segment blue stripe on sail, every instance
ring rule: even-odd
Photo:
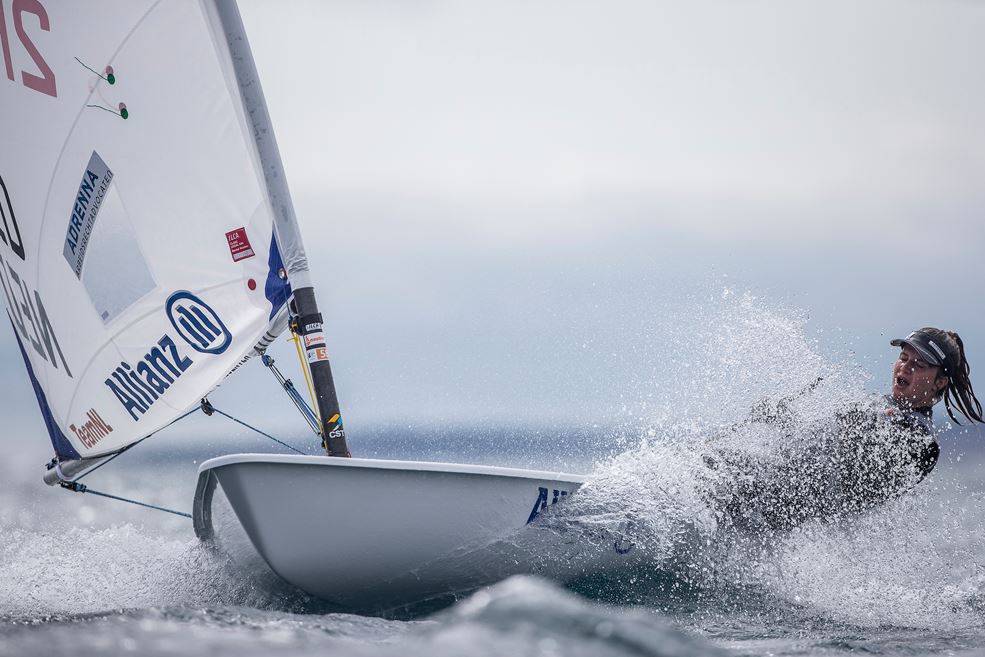
[[[34,373],[29,359],[15,327],[13,332],[17,340],[35,393],[37,397],[41,412],[54,449],[57,456],[67,459],[81,459],[80,455],[61,431],[54,419],[44,392]]]
[[[265,284],[265,296],[271,304],[272,308],[268,319],[272,319],[286,303],[291,294],[291,286],[289,280],[282,280],[277,273],[284,267],[275,236],[272,234],[268,260],[268,274]]]

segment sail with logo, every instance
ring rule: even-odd
[[[242,26],[234,3],[203,1],[62,2],[36,0],[0,4],[3,69],[0,73],[0,144],[0,286],[55,452],[60,477],[70,465],[118,451],[178,419],[246,359],[264,349],[287,325],[286,303],[294,288],[310,288],[304,253],[259,86],[237,77],[256,73],[235,51]],[[307,342],[319,347],[320,323]]]
[[[221,489],[257,552],[284,579],[314,595],[354,609],[381,609],[468,590],[520,571],[552,575],[551,567],[530,556],[558,552],[517,536],[583,484],[578,475],[491,466],[350,458],[307,262],[270,121],[242,22],[233,0],[149,0],[74,2],[0,0],[0,107],[0,287],[55,453],[43,480],[73,491],[98,493],[77,482],[97,464],[192,411],[232,371],[265,349],[287,325],[302,338],[317,409],[292,397],[323,441],[324,455],[232,454],[202,462],[190,515],[196,536],[215,546],[211,516],[214,491]],[[605,533],[595,546],[574,545],[581,557],[555,560],[557,578],[585,571],[586,553],[623,565],[627,550],[613,551]]]

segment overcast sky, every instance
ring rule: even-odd
[[[886,341],[928,323],[956,329],[964,335],[974,371],[985,377],[985,314],[979,309],[985,236],[985,3],[934,0],[689,2],[544,0],[351,2],[243,2],[241,8],[279,141],[325,315],[339,392],[350,427],[382,421],[471,421],[493,425],[504,418],[582,422],[615,414],[665,356],[666,335],[694,330],[700,307],[726,287],[755,294],[764,308],[809,319],[806,331],[836,358],[855,358],[883,386],[893,354]],[[9,328],[0,328],[7,412],[42,431]],[[258,373],[229,386],[231,396],[267,380]]]

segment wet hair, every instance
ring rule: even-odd
[[[946,331],[931,327],[926,327],[919,330],[930,335],[943,346],[946,356],[942,374],[949,379],[948,386],[941,392],[948,416],[957,424],[961,425],[953,412],[955,408],[966,418],[973,423],[984,423],[982,403],[975,396],[970,377],[970,367],[967,361],[963,343],[959,335],[953,331]]]

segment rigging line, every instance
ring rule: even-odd
[[[115,79],[111,81],[108,77],[101,74],[81,61],[77,56],[73,58],[82,66],[98,76],[100,78],[112,85],[115,81]]]
[[[214,412],[218,413],[231,420],[266,437],[291,450],[299,454],[305,455],[305,453],[290,445],[257,428],[250,425],[224,412],[217,408],[212,407]]]
[[[291,328],[292,339],[295,344],[302,371],[307,387],[311,404],[311,408],[313,411],[319,427],[321,426],[321,420],[316,402],[308,364],[302,355],[299,336]]]
[[[125,119],[128,117],[124,116],[123,112],[126,111],[125,107],[118,111],[112,109],[101,105],[93,104],[88,104],[84,107],[91,108],[96,108],[112,113]]]
[[[89,488],[85,485],[74,481],[72,482],[62,482],[61,486],[67,490],[82,493],[87,493],[132,504],[177,515],[188,518],[192,518],[191,514],[122,497],[106,493]]]
[[[170,422],[159,429],[149,434],[143,438],[125,447],[109,458],[93,467],[74,479],[75,482],[88,475],[114,460],[121,455],[140,444],[162,430],[169,427],[199,410],[199,407],[195,407]]]
[[[269,369],[297,409],[299,410],[313,432],[317,435],[321,436],[320,421],[316,414],[304,401],[290,380],[285,378],[275,365],[273,359],[265,353],[262,357],[262,364]]]

